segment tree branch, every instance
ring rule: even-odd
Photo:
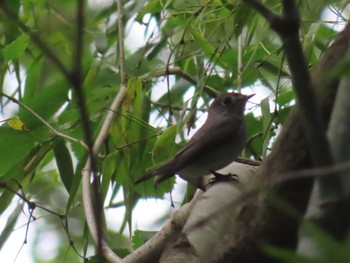
[[[317,176],[316,180],[323,176],[334,179],[334,174],[350,168],[350,162],[305,171],[300,170],[313,167],[303,132],[300,113],[299,109],[293,109],[291,112],[269,154],[259,168],[256,176],[252,178],[250,185],[257,185],[261,189],[249,198],[245,198],[244,203],[235,223],[235,228],[227,244],[227,253],[222,257],[220,262],[255,262],[258,257],[260,263],[269,263],[274,260],[261,249],[265,244],[295,250],[298,242],[299,223],[287,213],[281,211],[281,207],[276,207],[267,196],[264,185],[272,185],[269,191],[272,191],[273,195],[286,202],[301,214],[305,212],[313,181],[313,176]],[[338,90],[338,79],[334,77],[330,79],[326,73],[330,72],[344,57],[349,48],[350,32],[350,22],[347,26],[337,37],[324,53],[317,66],[313,71],[312,82],[321,104],[322,122],[327,125],[333,107],[334,97]],[[303,177],[307,178],[291,180],[293,176],[297,178]],[[333,219],[337,221],[338,217],[333,215]]]
[[[283,0],[283,12],[284,16],[279,16],[273,13],[257,0],[242,0],[250,5],[266,18],[269,23],[271,28],[279,35],[282,41],[286,57],[288,61],[292,77],[292,81],[297,99],[297,103],[300,109],[302,122],[307,143],[313,163],[316,167],[323,166],[332,166],[333,160],[326,136],[325,129],[321,118],[320,109],[313,90],[311,80],[299,38],[299,15],[297,9],[293,0]],[[335,180],[330,180],[326,179],[328,185],[327,189],[334,189],[331,191],[338,189],[339,183]]]
[[[119,53],[120,73],[122,81],[119,91],[112,103],[109,110],[106,115],[99,133],[96,139],[93,147],[93,151],[94,155],[96,155],[108,134],[111,126],[115,117],[115,113],[120,109],[127,92],[127,81],[125,65],[124,35],[123,7],[122,2],[119,0],[117,1],[118,9],[118,17],[119,39]],[[84,207],[85,215],[90,232],[95,242],[99,241],[98,240],[98,236],[97,229],[99,227],[94,215],[93,202],[91,198],[90,183],[90,176],[91,166],[88,160],[83,170],[82,184],[83,198],[83,203]],[[112,250],[104,240],[102,240],[102,252],[105,257],[109,260],[113,262],[120,262],[121,260]]]
[[[127,256],[128,257],[123,258],[122,263],[139,263],[158,262],[161,255],[168,241],[178,234],[187,220],[192,209],[192,208],[202,196],[202,192],[198,191],[195,195],[191,202],[184,205],[174,212],[171,217],[163,227],[150,239],[144,244],[132,253]]]
[[[149,74],[145,74],[140,77],[140,79],[146,81],[156,77],[164,76],[169,75],[175,75],[180,77],[186,80],[192,84],[197,86],[197,81],[190,75],[185,72],[179,67],[170,67],[166,68],[160,68],[153,71]],[[215,89],[205,84],[204,89],[207,94],[212,97],[217,97],[218,93]]]
[[[80,118],[82,122],[85,140],[88,147],[88,160],[93,176],[93,183],[92,181],[93,188],[94,204],[93,208],[96,225],[96,231],[97,257],[102,263],[103,259],[102,226],[103,226],[102,222],[103,208],[100,190],[100,186],[95,157],[96,156],[93,150],[93,143],[92,134],[89,122],[89,115],[87,110],[83,88],[83,75],[82,62],[84,45],[83,42],[85,21],[84,16],[84,0],[77,0],[77,20],[76,33],[75,50],[73,60],[73,67],[70,75],[70,79],[74,89],[80,114]]]

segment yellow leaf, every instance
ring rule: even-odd
[[[28,130],[25,125],[22,121],[19,116],[16,116],[12,118],[7,121],[7,123],[11,128],[15,130],[26,131]]]

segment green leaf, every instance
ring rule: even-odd
[[[27,98],[23,102],[44,119],[47,120],[55,113],[56,113],[61,106],[68,100],[68,95],[69,87],[66,81],[58,80],[39,92],[37,92],[34,98]],[[26,125],[30,130],[37,127],[42,125],[41,121],[31,113],[21,107],[20,110],[19,115]]]
[[[242,30],[247,24],[248,21],[252,20],[252,16],[256,13],[255,12],[251,7],[246,4],[242,2],[240,2],[235,6],[234,11],[234,25],[235,29],[234,32],[236,37],[237,37],[241,34]]]
[[[229,62],[225,60],[225,57],[222,57],[219,50],[210,44],[206,38],[198,31],[194,29],[191,30],[193,36],[199,45],[202,49],[204,53],[211,61],[225,69],[229,70],[233,70]]]
[[[0,251],[6,242],[8,238],[12,235],[12,231],[13,232],[18,219],[22,212],[23,206],[24,206],[24,202],[21,204],[17,205],[8,218],[5,226],[2,230],[0,234]]]
[[[158,138],[154,145],[152,152],[152,157],[155,162],[155,163],[159,163],[167,159],[173,155],[174,153],[175,144],[175,140],[177,132],[177,125],[172,125],[163,132]]]
[[[13,10],[14,14],[18,15],[19,10],[20,6],[20,0],[5,0],[6,4],[11,10],[12,12]]]
[[[37,139],[27,132],[18,131],[8,128],[4,127],[0,127],[0,158],[1,162],[0,169],[0,178],[6,174],[21,163],[28,155],[28,154],[34,146],[37,141]]]
[[[71,157],[70,152],[67,147],[65,143],[62,139],[59,139],[55,144],[53,148],[54,153],[57,167],[58,167],[59,173],[62,181],[67,191],[70,192],[72,184],[74,173],[72,158]]]
[[[5,140],[1,140],[0,141],[0,157],[3,164],[8,164],[6,165],[0,165],[0,177],[2,182],[7,180],[7,184],[14,192],[5,191],[1,194],[0,201],[0,214],[2,214],[7,208],[10,204],[14,194],[19,188],[19,186],[16,182],[21,184],[28,174],[31,174],[38,166],[38,165],[43,159],[52,147],[52,143],[48,141],[33,147],[21,153],[22,155],[16,154],[15,151],[19,149],[22,145],[18,145],[12,141],[13,138],[5,136],[3,138],[1,135],[5,135],[6,133],[1,132],[1,126],[0,128],[0,137]],[[10,148],[3,152],[2,146],[4,141],[6,141],[11,144]],[[11,162],[7,163],[8,160],[11,160]],[[11,159],[15,157],[15,161]],[[1,155],[3,153],[5,155]]]
[[[250,138],[249,143],[246,148],[245,151],[245,156],[249,156],[253,155],[256,159],[260,159],[261,157],[261,146],[263,141],[262,138],[262,123],[260,118],[255,117],[253,113],[249,113],[245,116],[247,127],[248,133]]]
[[[43,67],[43,59],[39,59],[41,60],[35,60],[30,66],[27,71],[27,75],[25,83],[24,96],[24,101],[29,101],[33,99],[39,86],[39,83],[41,74]]]
[[[26,34],[22,34],[22,35],[5,47],[2,51],[2,55],[3,55],[5,59],[9,60],[14,59],[16,59],[23,55],[24,52],[28,45],[29,39],[29,38]]]
[[[279,94],[277,100],[277,102],[280,107],[291,106],[293,103],[294,105],[293,100],[295,100],[295,95],[293,89],[289,88],[287,89],[282,89]]]
[[[139,23],[143,23],[142,22],[143,17],[147,14],[156,14],[162,11],[163,7],[162,6],[161,1],[157,0],[151,0],[153,1],[149,1],[145,7],[139,12],[135,20],[139,22]]]
[[[144,239],[142,237],[141,232],[140,230],[136,230],[135,232],[134,230],[134,236],[133,234],[132,239],[133,249],[135,250],[141,246],[145,243]]]
[[[108,155],[107,156],[103,162],[103,174],[101,188],[102,200],[105,200],[111,181],[115,172],[116,166],[116,153],[112,153]]]
[[[78,192],[82,177],[82,171],[84,167],[87,160],[86,156],[80,158],[77,166],[76,169],[71,186],[71,188],[69,193],[69,197],[66,208],[67,212],[68,212],[71,206],[72,205],[77,193]]]
[[[133,115],[134,115],[139,118],[141,117],[142,113],[143,96],[142,87],[142,83],[140,79],[138,78],[133,78],[129,80],[128,85],[128,93],[132,102],[132,109]]]
[[[34,146],[26,151],[24,156],[20,155],[14,156],[19,158],[15,161],[9,164],[9,166],[5,166],[5,171],[7,172],[0,173],[0,177],[2,176],[3,179],[11,179],[15,180],[20,181],[26,176],[34,171],[52,147],[52,141],[47,141],[40,144]],[[17,149],[17,145],[14,144],[10,147]],[[7,150],[7,153],[11,153],[11,150]],[[2,160],[7,160],[7,158],[3,158]]]

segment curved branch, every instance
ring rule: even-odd
[[[250,5],[258,11],[269,23],[271,28],[278,34],[282,41],[285,54],[288,61],[292,77],[293,86],[297,97],[297,102],[301,112],[301,116],[308,148],[311,154],[314,166],[330,166],[334,163],[326,135],[320,112],[320,108],[312,87],[311,78],[307,66],[300,41],[299,34],[299,16],[298,11],[293,0],[285,0],[282,2],[283,8],[283,16],[279,16],[273,13],[265,6],[257,0],[242,0],[246,3]],[[337,180],[330,182],[327,181],[328,187],[332,186],[335,189],[339,189]]]
[[[120,71],[122,82],[118,93],[113,101],[107,114],[102,124],[102,126],[93,146],[93,153],[94,157],[97,154],[107,135],[115,117],[115,113],[120,109],[127,92],[127,81],[125,65],[124,36],[123,7],[122,2],[119,0],[117,1],[118,7],[118,17],[119,39],[119,51]],[[93,201],[91,197],[90,180],[90,175],[91,169],[90,160],[87,160],[86,164],[82,172],[83,173],[82,178],[83,203],[84,207],[85,215],[90,232],[93,238],[96,243],[98,242],[98,231],[97,231],[99,227],[94,214],[94,210]],[[102,238],[101,244],[102,248],[102,252],[106,259],[112,262],[120,262],[121,260],[113,251]]]
[[[146,243],[140,247],[135,251],[127,256],[128,257],[123,258],[122,263],[139,263],[158,262],[159,259],[166,245],[168,240],[172,239],[175,236],[180,232],[188,217],[192,208],[197,202],[201,197],[203,192],[199,191],[198,190],[191,202],[184,205],[174,212],[171,217],[163,227],[160,231],[159,231],[150,239]]]

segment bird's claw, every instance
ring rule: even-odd
[[[209,179],[209,184],[211,185],[218,182],[222,181],[233,182],[235,183],[238,182],[238,176],[235,174],[230,173],[228,174],[222,174],[215,171],[211,171],[211,173],[216,177]]]

